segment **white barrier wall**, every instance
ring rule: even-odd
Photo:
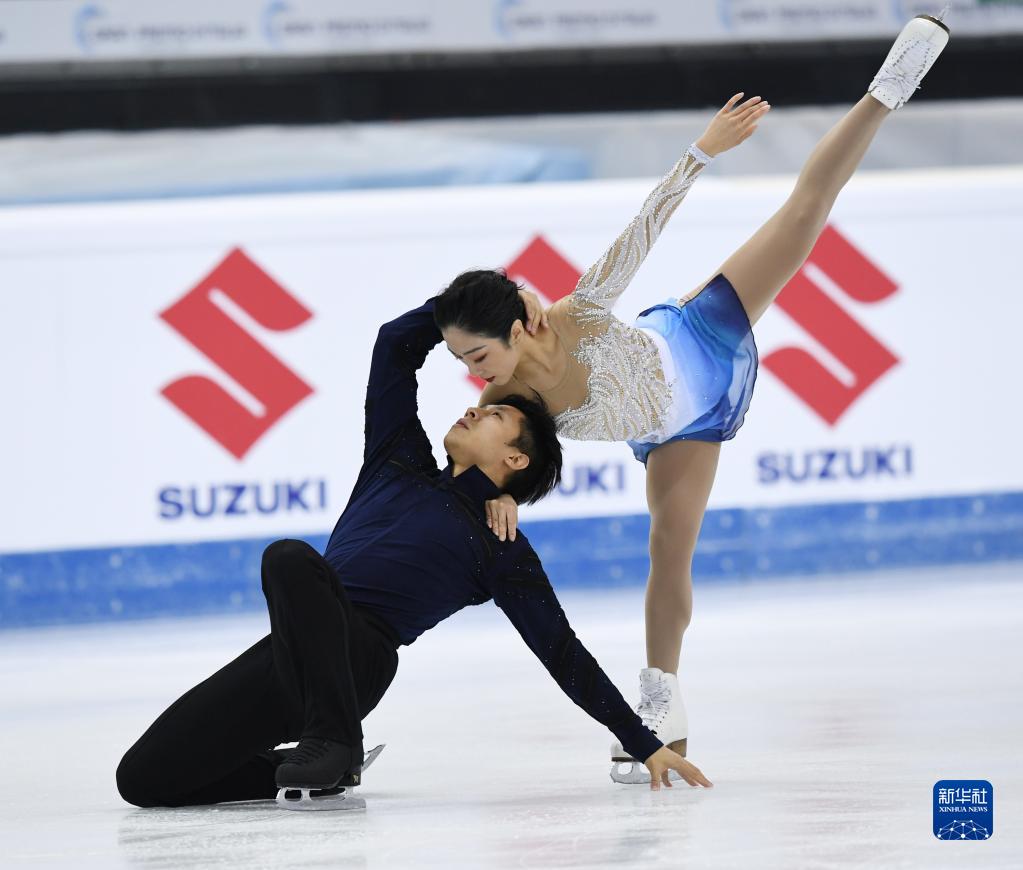
[[[0,553],[329,531],[345,502],[361,456],[362,408],[371,347],[379,324],[424,301],[465,268],[503,266],[553,299],[570,290],[574,275],[594,261],[635,213],[653,181],[264,197],[116,205],[12,209],[0,213],[0,358],[2,366]],[[1023,317],[1018,258],[1023,231],[1023,170],[859,175],[843,194],[811,260],[756,329],[762,367],[746,425],[724,449],[711,507],[811,504],[1023,490],[1023,425],[1018,378],[1019,324]],[[705,279],[784,199],[792,180],[703,180],[694,187],[616,310],[623,318]],[[637,514],[644,511],[643,469],[623,444],[569,444],[562,492],[523,514],[535,518]],[[421,376],[421,415],[435,443],[479,393],[443,348],[431,356]]]

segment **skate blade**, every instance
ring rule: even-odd
[[[368,752],[365,756],[363,764],[361,768],[361,772],[365,772],[382,752],[386,745],[387,744],[380,744]]]
[[[284,809],[299,811],[326,811],[359,810],[367,808],[364,798],[355,796],[351,788],[319,789],[281,787],[278,792],[276,799],[277,804]]]
[[[358,768],[350,772],[344,776],[335,784],[335,788],[340,787],[346,787],[351,788],[362,784],[362,775],[379,755],[382,751],[385,745],[381,744],[376,747],[365,755],[363,764]]]
[[[649,772],[643,763],[635,760],[614,761],[610,774],[612,781],[619,784],[650,784],[651,778]],[[673,782],[682,781],[681,777],[675,770],[669,770],[669,779]]]

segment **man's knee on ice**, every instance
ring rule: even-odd
[[[147,775],[144,765],[138,761],[138,755],[133,749],[128,751],[122,759],[116,770],[116,782],[119,793],[125,801],[139,807],[150,807],[162,805],[161,801],[152,793],[152,774]]]

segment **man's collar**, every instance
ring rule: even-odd
[[[453,461],[448,456],[448,464],[442,473],[442,477],[453,488],[464,494],[481,507],[486,501],[498,498],[501,494],[500,490],[490,478],[475,465],[471,466],[457,476],[453,475]]]

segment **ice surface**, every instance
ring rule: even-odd
[[[132,867],[592,867],[625,868],[1020,867],[1023,863],[1023,565],[697,588],[695,616],[684,646],[681,680],[690,716],[690,757],[717,785],[709,791],[680,786],[659,793],[609,782],[609,734],[566,700],[492,604],[464,611],[402,651],[398,675],[387,697],[365,723],[367,745],[389,744],[359,790],[369,806],[364,813],[290,813],[267,802],[172,810],[138,810],[120,801],[113,773],[121,754],[174,698],[237,654],[266,631],[266,619],[257,616],[18,631],[0,634],[0,736],[5,753],[1,830],[5,866]],[[632,703],[643,652],[641,589],[564,594],[562,600],[577,632]],[[937,779],[989,779],[994,786],[994,836],[987,842],[940,842],[931,834],[932,788]]]

